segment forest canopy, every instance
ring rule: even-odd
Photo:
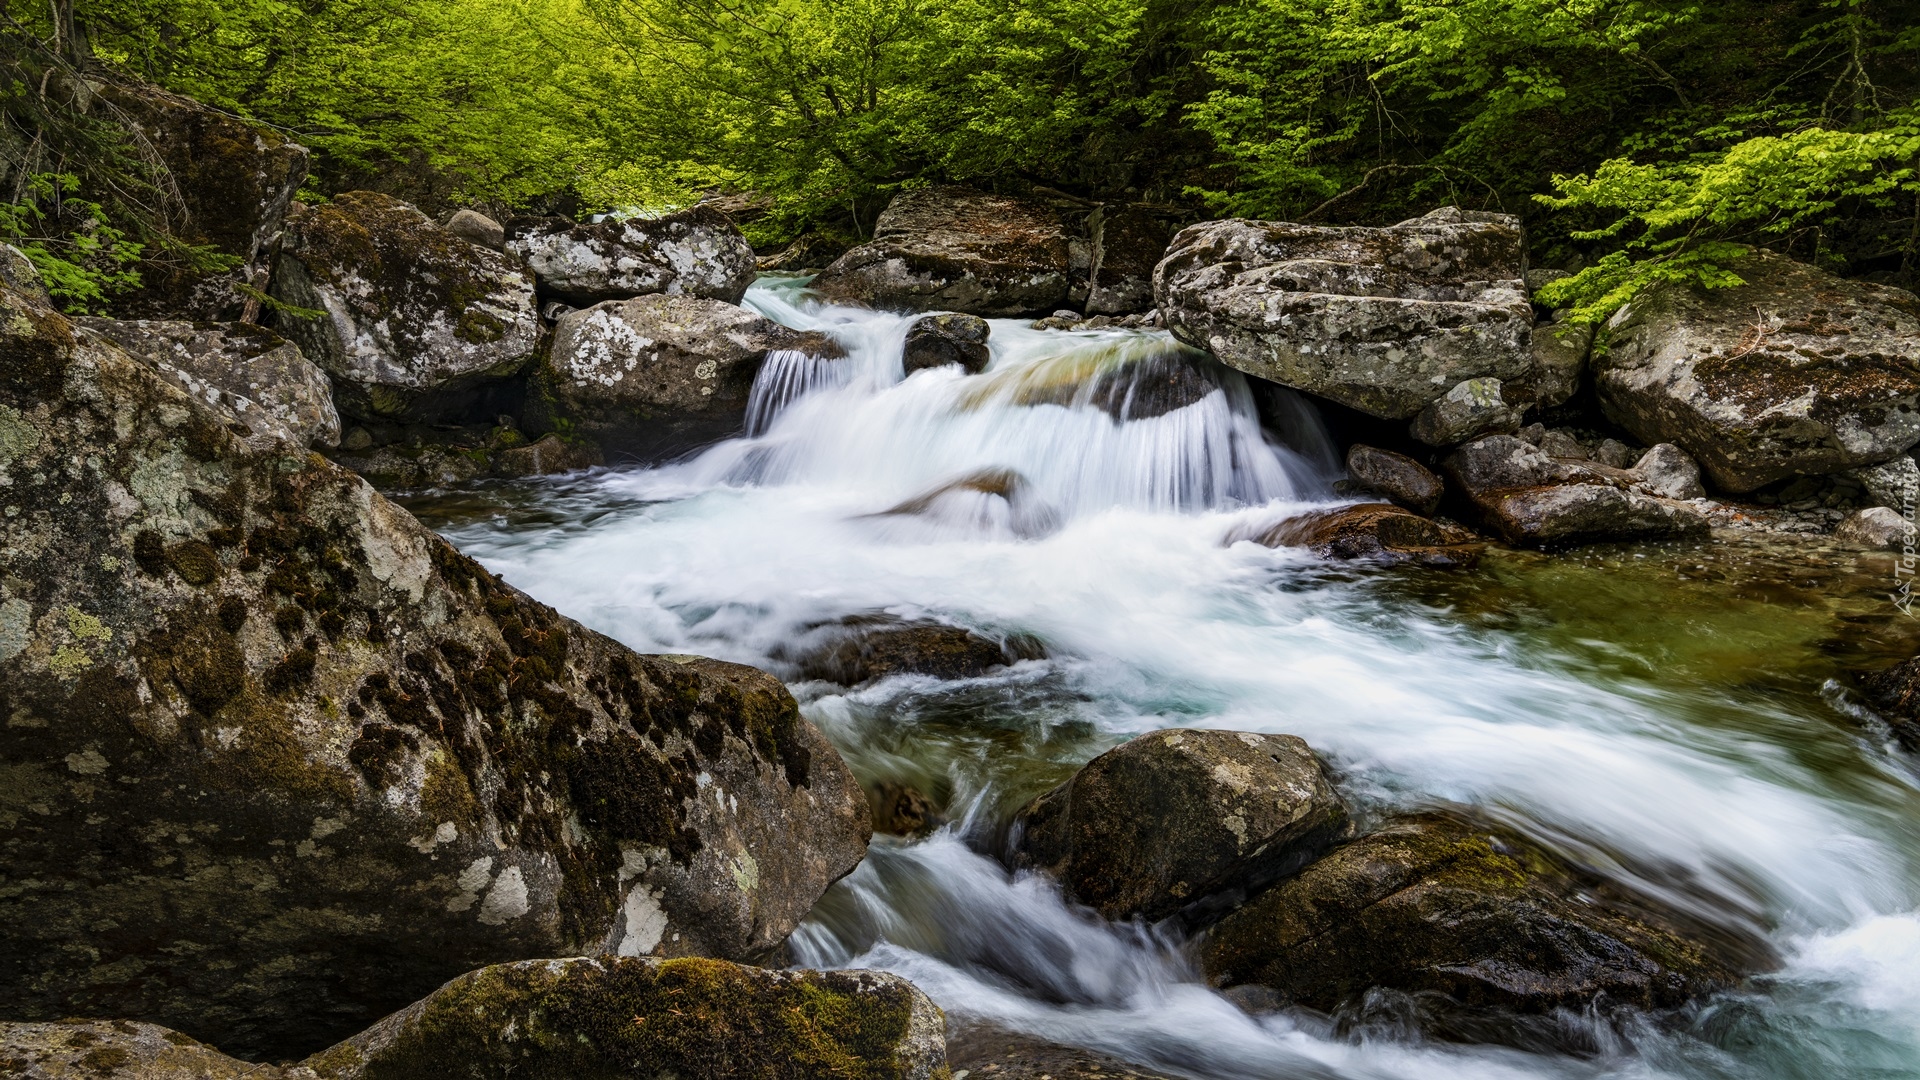
[[[811,232],[858,240],[896,190],[936,180],[1162,204],[1202,214],[1324,222],[1394,222],[1445,202],[1524,215],[1538,264],[1576,271],[1546,295],[1597,318],[1653,276],[1722,282],[1732,245],[1759,243],[1842,272],[1914,287],[1920,272],[1920,8],[1890,0],[746,0],[54,0],[3,0],[10,58],[1,74],[8,126],[0,135],[0,233],[110,291],[126,260],[165,245],[164,217],[141,194],[143,164],[113,151],[103,124],[60,114],[64,83],[87,78],[139,78],[284,130],[317,153],[309,197],[358,188],[384,189],[432,209],[473,204],[501,214],[669,206],[712,192],[753,193],[769,207],[748,231],[763,246]]]

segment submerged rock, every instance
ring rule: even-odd
[[[873,785],[868,794],[875,833],[909,837],[926,835],[943,823],[945,819],[938,806],[927,794],[912,786],[891,781],[883,781]]]
[[[533,356],[540,329],[531,280],[514,260],[454,235],[408,204],[378,193],[352,192],[319,206],[294,208],[274,279],[274,295],[289,305],[325,312],[322,318],[283,317],[278,328],[334,379],[336,405],[346,414],[367,420],[431,420],[458,415],[470,407],[486,384],[519,373]]]
[[[1153,276],[1155,266],[1165,254],[1170,238],[1166,225],[1141,206],[1123,206],[1111,214],[1101,207],[1090,222],[1093,256],[1088,275],[1088,291],[1084,309],[1088,315],[1113,314],[1122,315],[1148,311],[1154,307]]]
[[[1450,208],[1388,228],[1338,228],[1233,219],[1193,225],[1179,233],[1155,273],[1155,295],[1166,325],[1180,339],[1208,351],[1230,367],[1388,419],[1409,419],[1462,381],[1484,377],[1507,379],[1525,375],[1531,367],[1530,341],[1533,316],[1521,279],[1526,260],[1518,220],[1505,215],[1466,214]]]
[[[285,439],[297,445],[330,448],[338,444],[342,430],[327,377],[290,342],[271,331],[246,323],[192,323],[165,321],[76,318],[74,324],[112,340],[135,357],[153,365],[191,395],[233,413],[253,434]]]
[[[1496,434],[1461,446],[1442,463],[1452,484],[1470,500],[1486,525],[1513,544],[1549,548],[1612,540],[1703,538],[1710,532],[1710,521],[1701,510],[1684,502],[1648,494],[1631,487],[1637,478],[1624,470],[1558,458],[1516,437]]]
[[[1575,868],[1515,834],[1441,812],[1408,816],[1340,848],[1262,894],[1215,926],[1200,952],[1201,963],[1214,985],[1260,984],[1296,1004],[1329,1011],[1375,988],[1443,994],[1461,1004],[1531,1013],[1598,1004],[1668,1009],[1736,983],[1745,973],[1772,966],[1774,959],[1756,934],[1705,926],[1654,900]]]
[[[1441,478],[1409,456],[1356,443],[1347,451],[1346,464],[1349,475],[1356,484],[1386,497],[1395,503],[1422,516],[1430,516],[1437,510],[1444,491]]]
[[[593,448],[574,445],[553,434],[549,434],[529,444],[502,450],[493,455],[493,475],[510,478],[554,475],[597,466],[604,463],[602,455]]]
[[[1154,921],[1178,914],[1189,924],[1203,924],[1281,877],[1296,871],[1349,832],[1348,811],[1310,747],[1296,736],[1181,729],[1142,735],[1093,759],[1067,782],[1030,802],[1015,819],[1014,864],[1043,870],[1060,882],[1068,898],[1092,907],[1110,920],[1141,918]]]
[[[795,662],[802,677],[851,686],[894,675],[915,674],[950,680],[976,678],[1021,660],[1045,658],[1045,650],[1035,641],[1021,636],[998,642],[957,626],[926,622],[905,622],[889,616],[856,617],[813,629],[794,647]]]
[[[967,187],[935,186],[900,193],[877,219],[873,240],[842,255],[813,280],[812,288],[830,300],[868,304],[876,308],[915,311],[947,310],[985,316],[1016,316],[1052,310],[1066,301],[1070,284],[1068,236],[1056,213],[1043,205],[1008,196],[988,194]]]
[[[1755,250],[1731,267],[1747,284],[1704,292],[1668,282],[1649,286],[1609,321],[1609,349],[1594,365],[1599,399],[1608,417],[1647,444],[1673,442],[1697,459],[1718,488],[1740,494],[1796,474],[1825,474],[1888,460],[1920,441],[1920,299],[1905,290],[1837,277],[1781,256]]]
[[[792,330],[728,302],[687,296],[649,295],[565,313],[558,321],[549,353],[534,382],[547,425],[567,420],[606,446],[652,458],[664,457],[736,434],[744,428],[748,401],[757,374],[771,351],[791,349],[815,356],[842,356],[845,352],[827,335]],[[530,424],[537,410],[529,406]]]
[[[702,204],[657,217],[630,217],[580,225],[559,217],[515,222],[506,240],[506,250],[524,259],[537,278],[540,292],[582,309],[601,302],[651,294],[681,295],[738,304],[758,273],[752,248],[730,218],[714,206]]]
[[[990,332],[988,321],[972,315],[945,313],[924,316],[914,321],[909,328],[903,348],[903,369],[908,376],[919,370],[957,364],[969,373],[977,373],[985,369],[990,361],[990,350],[987,343]]]
[[[1033,491],[1033,487],[1020,473],[1005,469],[986,469],[957,478],[869,517],[873,519],[914,519],[943,532],[986,536],[1007,535],[1032,539],[1052,532],[1060,525],[1057,513]]]
[[[988,1025],[974,1025],[948,1034],[947,1061],[957,1077],[964,1069],[967,1075],[985,1080],[1177,1080],[1173,1075],[1148,1070],[1099,1053],[1062,1045]]]
[[[777,948],[828,885],[859,863],[868,831],[865,802],[848,770],[772,675],[718,661],[640,656],[538,604],[477,566],[349,472],[284,442],[251,443],[235,433],[237,420],[43,306],[0,292],[0,475],[18,512],[0,520],[0,756],[9,772],[0,789],[0,959],[17,1019],[103,1014],[151,1018],[247,1055],[322,1046],[428,991],[454,973],[504,959],[595,951],[760,958]]]
[[[1476,564],[1484,547],[1469,530],[1436,522],[1389,504],[1368,503],[1303,512],[1272,524],[1239,529],[1228,535],[1228,544],[1248,540],[1270,547],[1304,547],[1322,558],[1373,560],[1391,565],[1405,563],[1436,568],[1467,568]]]
[[[861,1077],[876,1080],[938,1080],[947,1076],[943,1013],[903,977],[872,971],[776,971],[702,959],[651,960],[606,957],[532,961],[488,967],[459,977],[412,1006],[301,1064],[323,1080],[415,1080],[447,1074],[544,1080],[686,1080],[703,1077]]]

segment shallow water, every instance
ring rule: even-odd
[[[900,378],[905,318],[809,305],[793,281],[769,280],[747,302],[786,324],[836,333],[850,357],[771,364],[755,403],[753,432],[677,464],[410,499],[421,516],[519,587],[640,650],[707,653],[797,676],[782,647],[813,624],[876,611],[1043,639],[1052,657],[964,683],[903,676],[856,690],[796,682],[796,696],[864,779],[909,781],[942,801],[957,820],[923,842],[877,839],[865,865],[832,890],[794,942],[806,965],[883,967],[915,979],[960,1023],[983,1020],[1172,1071],[1215,1077],[1920,1077],[1920,779],[1844,689],[1844,671],[1920,648],[1920,625],[1887,602],[1892,565],[1872,557],[1756,545],[1602,548],[1554,557],[1494,550],[1473,573],[1360,570],[1223,538],[1331,498],[1334,459],[1309,410],[1263,434],[1244,380],[1181,351],[1162,333],[1051,333],[996,321],[989,372],[927,371]],[[1095,754],[1138,732],[1177,725],[1295,733],[1326,755],[1362,816],[1439,802],[1477,806],[1570,855],[1721,920],[1761,928],[1785,959],[1784,968],[1681,1018],[1558,1018],[1583,1054],[1434,1043],[1404,1021],[1411,1003],[1384,996],[1345,1016],[1247,1015],[1199,983],[1177,941],[1070,910],[1042,878],[1012,878],[984,854],[1009,812]],[[1101,406],[1091,387],[1169,358],[1197,365],[1220,389],[1163,415]]]

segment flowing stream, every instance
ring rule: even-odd
[[[996,320],[989,370],[967,377],[956,366],[901,375],[906,317],[813,304],[795,279],[766,278],[746,303],[784,324],[836,334],[848,358],[773,357],[757,385],[748,434],[679,463],[416,498],[411,505],[467,552],[548,603],[642,651],[702,653],[776,670],[864,780],[911,782],[947,806],[953,821],[923,841],[877,837],[864,865],[832,890],[794,940],[795,961],[810,966],[887,968],[915,980],[960,1024],[983,1021],[1193,1077],[1589,1077],[1834,1078],[1920,1076],[1920,780],[1835,680],[1848,665],[1914,651],[1920,632],[1885,599],[1892,568],[1869,557],[1741,545],[1599,548],[1556,557],[1496,551],[1473,573],[1358,569],[1225,538],[1334,497],[1334,452],[1310,407],[1284,399],[1261,420],[1245,380],[1149,331],[1046,332]],[[1137,733],[1175,725],[1299,734],[1328,759],[1363,821],[1408,806],[1469,804],[1642,888],[1764,931],[1784,959],[1782,968],[1677,1019],[1558,1017],[1586,1051],[1458,1045],[1423,1039],[1390,997],[1350,1015],[1247,1014],[1199,980],[1178,941],[1141,926],[1110,926],[1066,905],[1043,878],[1010,876],[987,852],[1008,813],[1097,753]],[[959,683],[903,675],[855,690],[798,680],[791,643],[822,622],[883,613],[1041,639],[1051,656]]]

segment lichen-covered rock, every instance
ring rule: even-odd
[[[235,414],[253,433],[327,449],[339,443],[341,427],[326,374],[303,356],[297,346],[269,330],[247,323],[192,323],[165,321],[77,318],[76,325],[112,340],[132,355],[151,364],[192,395]]]
[[[1544,408],[1561,405],[1572,399],[1582,385],[1594,336],[1594,327],[1589,324],[1560,324],[1536,325],[1531,337],[1531,370],[1517,378],[1508,381],[1504,387],[1513,400]]]
[[[162,1022],[244,1055],[324,1046],[464,970],[505,959],[595,951],[758,958],[776,949],[827,886],[863,857],[868,813],[854,778],[771,675],[718,661],[640,656],[536,603],[470,561],[352,474],[291,443],[242,439],[232,416],[191,397],[152,368],[20,295],[0,292],[0,479],[11,511],[0,524],[0,866],[0,980],[16,1019],[110,1014]]]
[[[1350,478],[1359,486],[1386,497],[1395,503],[1422,516],[1430,516],[1437,510],[1444,492],[1444,484],[1438,475],[1408,456],[1361,444],[1355,444],[1347,451],[1346,464]]]
[[[1441,397],[1427,405],[1413,420],[1409,430],[1414,438],[1430,446],[1450,447],[1480,435],[1498,431],[1512,432],[1518,428],[1522,411],[1507,404],[1502,395],[1503,388],[1500,379],[1478,378],[1461,382]]]
[[[738,306],[718,300],[655,294],[569,312],[559,319],[548,355],[536,379],[537,392],[555,417],[569,419],[582,432],[617,450],[657,459],[741,432],[754,381],[769,352],[789,350],[819,357],[842,357],[845,351],[826,334],[792,330]]]
[[[831,300],[909,311],[954,311],[985,316],[1016,316],[1052,311],[1067,301],[1070,282],[1068,235],[1058,216],[1045,206],[1009,196],[993,195],[963,187],[937,186],[900,193],[877,219],[873,240],[842,255],[813,280],[812,288]]]
[[[1167,250],[1170,233],[1164,224],[1142,206],[1125,206],[1108,215],[1103,208],[1096,211],[1090,223],[1093,249],[1085,308],[1086,314],[1130,314],[1153,309],[1153,270]]]
[[[1905,290],[1840,278],[1781,256],[1755,250],[1731,267],[1747,284],[1704,292],[1668,282],[1648,287],[1609,320],[1609,348],[1594,364],[1597,391],[1605,414],[1647,445],[1670,441],[1693,455],[1719,489],[1739,494],[1796,474],[1820,475],[1887,460],[1920,442],[1920,299]]]
[[[800,1080],[826,1076],[854,1080],[946,1080],[944,1015],[922,992],[901,977],[874,971],[775,971],[704,959],[651,960],[608,957],[525,961],[471,971],[362,1033],[300,1063],[323,1080],[430,1080],[452,1074],[497,1080],[689,1080],[710,1077]]]
[[[1710,522],[1702,510],[1672,498],[1658,496],[1636,488],[1638,478],[1622,469],[1557,458],[1515,436],[1491,435],[1457,448],[1442,464],[1452,485],[1467,497],[1487,527],[1513,544],[1546,548],[1560,548],[1601,541],[1702,538],[1710,533]]]
[[[309,152],[280,133],[151,86],[114,84],[102,93],[132,124],[165,165],[180,202],[174,237],[184,243],[208,247],[239,260],[240,266],[220,272],[197,272],[173,259],[143,265],[141,289],[113,301],[114,312],[128,317],[225,321],[257,318],[259,300],[250,294],[265,291],[274,246],[294,197],[306,178]]]
[[[1025,638],[994,640],[957,626],[927,622],[909,622],[888,616],[859,616],[813,628],[790,647],[800,676],[851,686],[894,675],[917,674],[943,679],[975,678],[1024,659],[1039,659],[1047,655],[1038,642]]]
[[[11,245],[0,245],[0,285],[19,294],[25,299],[42,306],[51,306],[51,300],[37,271],[30,259],[17,248]]]
[[[579,224],[558,217],[514,222],[506,239],[507,250],[524,259],[535,275],[541,292],[578,307],[649,294],[681,295],[738,304],[758,272],[752,247],[727,215],[710,205],[703,204],[657,217],[631,217]]]
[[[1881,505],[1859,511],[1843,520],[1834,528],[1833,541],[1838,545],[1866,550],[1899,551],[1904,548],[1916,546],[1914,525],[1896,511]]]
[[[1207,350],[1230,367],[1385,418],[1409,419],[1465,379],[1519,377],[1530,371],[1533,314],[1521,280],[1525,267],[1524,243],[1517,220],[1504,215],[1464,214],[1450,209],[1387,228],[1339,228],[1232,219],[1193,225],[1178,234],[1155,272],[1155,296],[1166,326],[1180,339]]]
[[[0,1075],[13,1080],[308,1080],[317,1080],[312,1073],[238,1060],[181,1033],[153,1024],[127,1021],[65,1019],[57,1022],[28,1023],[0,1021]]]
[[[290,215],[273,286],[274,295],[291,306],[325,312],[321,318],[281,317],[277,327],[334,379],[337,407],[348,415],[371,420],[431,420],[461,415],[488,384],[518,373],[533,356],[540,330],[532,280],[513,259],[455,236],[406,203],[381,194],[355,191],[318,206],[297,206]]]
[[[1015,819],[1014,865],[1042,869],[1059,881],[1068,897],[1092,907],[1109,919],[1162,919],[1179,913],[1189,924],[1203,924],[1274,881],[1296,871],[1349,833],[1349,815],[1320,762],[1306,743],[1295,736],[1185,729],[1143,734],[1092,760],[1068,781],[1030,802]]]
[[[1706,493],[1701,480],[1698,464],[1680,448],[1669,443],[1662,443],[1644,452],[1629,471],[1635,486],[1646,493],[1670,499],[1685,500],[1705,497]]]
[[[903,347],[903,370],[909,375],[919,370],[957,364],[970,373],[977,373],[985,369],[990,361],[990,350],[987,343],[991,325],[977,316],[953,313],[924,315],[910,324]]]
[[[1873,505],[1890,508],[1904,512],[1906,508],[1920,501],[1920,465],[1911,454],[1903,454],[1885,462],[1852,470],[1846,474],[1858,482]]]
[[[1386,503],[1362,503],[1294,514],[1279,521],[1236,529],[1226,538],[1229,545],[1246,539],[1269,547],[1303,547],[1323,558],[1345,560],[1361,559],[1391,565],[1408,564],[1445,569],[1470,568],[1477,563],[1484,547],[1469,530],[1437,522]]]
[[[1199,957],[1215,985],[1260,984],[1297,1004],[1326,1011],[1356,1000],[1370,988],[1445,994],[1461,1004],[1533,1013],[1598,1004],[1674,1008],[1772,963],[1765,945],[1750,933],[1701,925],[1663,904],[1576,869],[1516,834],[1447,814],[1408,816],[1340,848],[1259,896],[1215,926]]]

